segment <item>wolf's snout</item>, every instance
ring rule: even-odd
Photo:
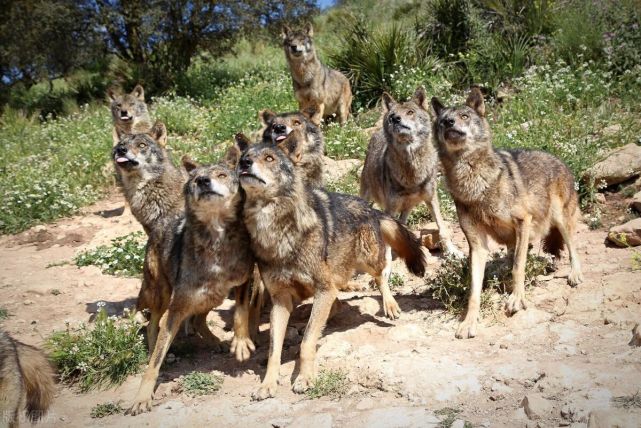
[[[127,154],[128,150],[125,146],[118,146],[116,149],[116,154],[119,156],[124,156]]]
[[[241,168],[245,170],[250,168],[252,166],[253,162],[251,159],[247,157],[242,157],[239,163],[239,164]]]
[[[451,118],[444,118],[441,120],[441,124],[446,127],[449,128],[454,126],[455,122],[455,120]]]
[[[272,128],[274,132],[275,132],[279,134],[283,134],[285,133],[287,129],[286,125],[282,124],[274,124]]]
[[[395,114],[391,114],[390,117],[390,121],[395,124],[399,124],[401,122],[401,118],[400,116]]]
[[[205,188],[209,189],[211,185],[211,180],[210,178],[205,176],[201,176],[196,178],[196,183],[199,188]]]

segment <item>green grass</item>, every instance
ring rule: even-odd
[[[109,317],[104,309],[100,308],[93,324],[89,326],[83,323],[79,327],[73,328],[68,324],[66,330],[54,332],[48,340],[47,345],[52,361],[56,364],[61,381],[68,384],[77,386],[83,392],[98,388],[119,385],[130,375],[137,373],[147,361],[147,348],[142,336],[139,331],[140,327],[134,320],[132,313],[129,317],[121,318],[113,316]]]
[[[120,414],[124,413],[125,409],[120,406],[120,402],[107,402],[105,403],[98,404],[91,409],[90,417],[95,419],[113,415]]]
[[[450,313],[459,314],[465,310],[470,288],[470,274],[468,258],[447,257],[431,278],[427,280],[428,289],[434,299],[439,300]],[[484,278],[484,288],[481,300],[481,311],[486,312],[492,309],[495,301],[493,297],[496,293],[505,294],[512,284],[512,263],[504,251],[492,255],[486,266]],[[552,267],[552,260],[545,256],[539,256],[532,253],[528,253],[526,265],[525,278],[526,288],[535,284],[537,276],[549,273]]]
[[[434,411],[435,415],[443,418],[439,424],[439,428],[450,428],[453,424],[458,418],[458,416],[462,411],[459,409],[447,407]],[[473,425],[469,422],[465,420],[464,427],[467,428],[472,428]]]
[[[0,321],[7,319],[9,317],[9,313],[7,309],[3,307],[0,307]]]
[[[392,290],[399,288],[404,286],[404,280],[403,276],[395,272],[392,272],[389,278],[389,285]]]
[[[194,396],[210,395],[218,391],[222,387],[223,381],[223,377],[219,375],[211,373],[206,373],[194,371],[179,378],[179,382],[183,390],[187,395]]]
[[[141,232],[136,232],[123,236],[114,238],[109,246],[100,246],[92,250],[85,251],[76,256],[74,260],[78,267],[93,265],[100,267],[103,273],[112,275],[123,276],[140,276],[142,272],[143,267],[146,242],[146,236]]]
[[[314,399],[326,396],[334,398],[339,398],[346,393],[349,385],[348,380],[347,373],[341,370],[321,369],[314,381],[313,386],[305,393],[309,398]]]

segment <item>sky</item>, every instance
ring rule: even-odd
[[[324,9],[334,5],[335,1],[336,0],[317,0],[317,5],[322,9]]]

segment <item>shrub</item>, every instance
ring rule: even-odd
[[[306,393],[309,398],[314,399],[326,396],[334,398],[339,398],[347,392],[348,386],[348,380],[347,373],[341,370],[321,369],[312,386]]]
[[[389,285],[391,289],[396,289],[404,286],[404,280],[403,276],[397,273],[393,272],[392,272],[389,278]]]
[[[556,14],[556,25],[557,29],[552,36],[551,42],[556,56],[571,64],[579,63],[585,60],[600,60],[603,56],[603,35],[605,31],[603,12],[604,6],[592,1],[570,1],[564,7],[560,7]]]
[[[120,402],[108,402],[104,403],[98,404],[92,408],[90,414],[91,418],[101,418],[117,414],[122,414],[125,410],[120,406]]]
[[[53,333],[47,342],[51,359],[57,366],[61,381],[78,386],[82,392],[101,387],[107,387],[120,384],[131,374],[137,373],[147,360],[147,348],[142,336],[139,332],[140,325],[134,321],[133,314],[123,318],[109,317],[99,302],[99,309],[94,323],[90,328],[83,323],[77,328],[72,328],[68,323],[66,330]]]
[[[3,307],[0,307],[0,321],[1,321],[9,317],[9,313],[7,309]]]
[[[187,394],[191,396],[209,395],[217,391],[222,387],[223,381],[223,377],[219,375],[211,373],[206,373],[194,371],[179,378],[179,382],[183,391]]]
[[[456,58],[459,54],[467,51],[475,32],[475,24],[469,0],[434,0],[428,4],[428,13],[422,20],[426,23],[424,28],[419,30],[419,39],[422,45],[435,55],[444,59]]]
[[[95,249],[81,253],[75,258],[75,262],[78,267],[93,265],[100,267],[103,273],[112,275],[125,276],[138,276],[142,273],[146,243],[146,236],[141,232],[135,232],[130,234],[112,239],[110,246],[100,246]]]

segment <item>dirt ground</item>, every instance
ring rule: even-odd
[[[257,353],[242,365],[226,352],[192,351],[163,366],[153,412],[134,417],[118,415],[92,420],[89,413],[95,404],[121,400],[121,406],[128,407],[138,387],[140,375],[132,376],[119,388],[83,394],[61,384],[51,412],[38,426],[185,426],[200,425],[260,427],[441,427],[446,416],[440,410],[449,408],[459,412],[453,426],[462,428],[464,420],[482,427],[586,426],[590,411],[604,410],[627,421],[627,426],[641,427],[641,407],[616,408],[613,397],[632,396],[641,390],[641,347],[630,347],[632,326],[641,320],[641,271],[632,269],[632,250],[607,247],[604,230],[590,231],[583,225],[577,235],[586,281],[574,290],[565,283],[569,267],[567,257],[562,260],[557,271],[528,292],[530,308],[509,318],[501,313],[485,316],[478,337],[467,341],[454,339],[457,320],[443,311],[435,301],[421,295],[423,280],[411,279],[397,261],[393,271],[405,273],[405,284],[394,292],[403,312],[400,320],[390,321],[382,315],[380,295],[370,290],[341,294],[342,308],[330,322],[319,345],[318,367],[339,368],[349,373],[350,391],[338,401],[326,398],[312,400],[291,392],[292,375],[310,304],[306,302],[294,312],[288,331],[277,398],[254,403],[249,399],[265,371],[269,339],[268,313],[264,313]],[[0,303],[11,314],[2,325],[15,338],[39,347],[53,330],[63,329],[66,323],[88,322],[101,300],[110,314],[120,314],[124,308],[133,306],[140,280],[102,275],[97,267],[78,268],[71,264],[58,265],[71,260],[79,251],[109,242],[113,238],[141,229],[127,210],[123,211],[122,197],[114,194],[76,217],[0,239]],[[192,371],[220,371],[224,376],[223,388],[214,394],[193,399],[176,391],[175,378]],[[232,304],[230,300],[209,315],[213,331],[221,340],[231,340]],[[457,245],[466,249],[461,232],[455,227]],[[433,257],[429,271],[436,269],[440,259]],[[355,281],[366,285],[369,278],[362,276]],[[529,414],[523,408],[525,397]]]

